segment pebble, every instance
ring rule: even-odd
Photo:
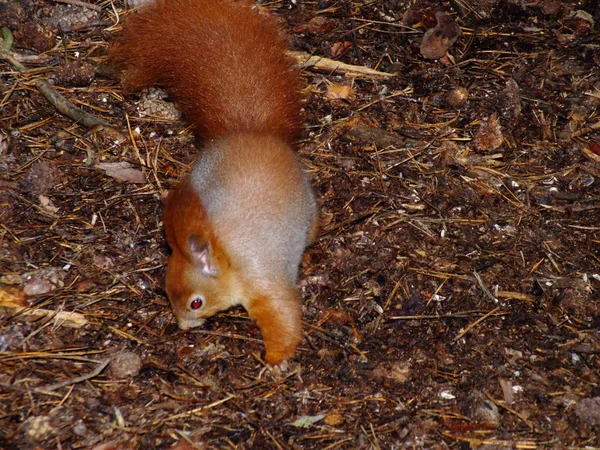
[[[592,398],[587,398],[583,399],[577,403],[574,409],[575,414],[581,422],[591,426],[600,426],[600,397],[596,397]]]
[[[141,358],[136,353],[126,350],[122,350],[112,355],[110,363],[110,372],[114,378],[119,379],[137,376],[136,375],[141,371],[142,363]]]

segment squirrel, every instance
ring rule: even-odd
[[[132,92],[155,86],[166,88],[192,127],[200,146],[199,157],[191,170],[166,197],[163,221],[167,241],[172,251],[167,261],[165,284],[172,310],[180,328],[184,330],[202,325],[207,317],[241,304],[259,327],[265,345],[267,365],[285,368],[301,339],[302,305],[297,279],[303,252],[318,233],[317,203],[310,183],[293,148],[300,131],[300,73],[287,53],[287,41],[273,18],[262,14],[247,1],[219,0],[156,0],[126,18],[122,30],[109,51],[108,61],[119,73],[124,92]]]

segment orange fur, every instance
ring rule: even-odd
[[[204,144],[194,168],[166,198],[164,214],[165,233],[172,252],[167,264],[166,289],[177,322],[182,329],[201,325],[206,318],[237,304],[243,305],[260,328],[266,348],[266,362],[279,366],[292,357],[301,338],[301,296],[295,282],[304,247],[317,235],[316,203],[309,183],[291,147],[299,129],[299,75],[286,53],[286,39],[280,35],[275,22],[252,9],[248,1],[214,0],[156,0],[128,18],[109,55],[110,62],[120,71],[123,88],[130,92],[158,84],[170,92]]]
[[[173,252],[167,266],[166,287],[173,311],[182,330],[203,324],[204,319],[237,304],[243,305],[260,328],[266,346],[266,361],[270,364],[279,364],[292,357],[301,336],[301,296],[296,284],[297,271],[304,249],[316,232],[316,204],[310,187],[291,148],[284,141],[270,135],[247,133],[235,133],[214,141],[204,148],[193,170],[169,195],[165,203],[164,222],[167,239]],[[193,299],[201,299],[203,305],[196,310],[191,307]]]
[[[294,354],[297,345],[301,339],[301,332],[302,312],[300,294],[296,289],[289,288],[282,291],[276,290],[271,290],[270,295],[252,298],[249,305],[249,313],[251,317],[259,326],[265,343],[266,353],[265,359],[268,364],[275,365],[287,360]]]
[[[279,32],[275,20],[260,14],[246,2],[234,2],[230,0],[154,0],[156,1],[129,15],[124,22],[123,32],[116,40],[109,53],[109,62],[120,72],[124,90],[130,92],[153,86],[165,87],[174,98],[200,139],[209,140],[223,136],[232,131],[259,131],[276,135],[289,142],[297,138],[299,130],[299,72],[292,67],[293,61],[286,55],[287,41]]]

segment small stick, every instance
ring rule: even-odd
[[[34,64],[44,64],[50,61],[52,57],[45,55],[26,55],[14,52],[11,52],[11,56],[17,61],[21,63]]]
[[[48,386],[44,388],[34,389],[36,391],[40,390],[41,391],[50,392],[60,388],[85,381],[86,381],[96,376],[102,372],[110,362],[110,359],[105,359],[100,361],[97,367],[91,372],[87,374],[57,383]]]
[[[497,307],[473,322],[460,332],[459,333],[455,338],[455,340],[458,340],[468,333],[476,326],[482,322],[489,317],[495,314],[500,308],[501,307]]]
[[[398,320],[431,320],[450,319],[465,318],[480,312],[482,312],[478,310],[474,311],[467,311],[459,313],[450,314],[430,315],[415,315],[393,316],[389,319]],[[504,316],[509,314],[507,313],[496,313],[492,315],[499,316]]]
[[[36,87],[45,98],[62,114],[88,128],[99,125],[103,127],[112,127],[109,123],[101,119],[97,118],[75,106],[67,100],[60,94],[45,80],[38,80],[35,84]]]
[[[600,129],[600,121],[599,121],[589,127],[586,127],[581,129],[577,131],[572,134],[572,138],[580,137],[585,135],[589,133]]]
[[[76,312],[58,311],[43,309],[33,309],[26,307],[11,307],[0,303],[0,307],[10,308],[14,310],[14,316],[18,315],[30,317],[37,319],[45,317],[52,319],[56,325],[62,325],[69,328],[80,328],[86,325],[88,322],[84,315]]]
[[[105,130],[118,144],[126,141],[127,137],[108,122],[96,117],[77,107],[67,100],[60,94],[45,80],[39,80],[34,84],[40,92],[59,112],[77,123],[95,131]]]
[[[4,309],[8,309],[14,312],[13,316],[21,315],[37,319],[47,317],[54,320],[54,324],[59,324],[71,328],[80,328],[87,324],[87,320],[83,314],[74,312],[56,311],[39,308],[35,309],[28,307],[23,291],[16,289],[0,288],[0,312]]]
[[[171,421],[190,416],[194,415],[206,409],[210,409],[221,404],[226,402],[236,397],[237,396],[233,394],[229,394],[229,395],[222,399],[205,406],[201,406],[185,412],[177,414],[173,416],[166,418],[167,421]]]
[[[495,404],[495,405],[504,409],[517,417],[522,421],[533,431],[535,428],[532,422],[531,422],[524,416],[508,406],[503,403],[496,400],[490,395],[487,393],[485,393],[489,400]]]
[[[0,59],[3,59],[9,62],[18,72],[23,73],[27,71],[26,67],[21,64],[12,54],[10,50],[11,50],[13,43],[13,36],[10,30],[6,27],[1,27],[2,37],[2,45],[0,48]]]
[[[498,295],[499,298],[520,300],[527,302],[533,302],[535,301],[535,297],[531,295],[523,293],[511,291],[498,291],[497,295]]]
[[[51,84],[45,80],[39,80],[34,84],[41,94],[62,114],[76,122],[88,128],[103,129],[119,144],[127,140],[126,136],[109,123],[86,112],[77,107],[67,100],[53,88]],[[0,48],[0,58],[4,59],[13,65],[18,72],[23,73],[27,70],[11,53],[10,50],[13,44],[13,37],[11,31],[6,27],[1,28],[3,44]]]
[[[0,382],[0,388],[3,388],[27,394],[31,393],[31,389],[21,388],[23,387],[13,385],[11,384]],[[61,398],[63,397],[61,394],[50,392],[43,391],[38,389],[36,392],[42,394]]]
[[[305,52],[295,51],[289,51],[288,54],[293,57],[301,68],[310,68],[317,71],[331,73],[342,73],[347,77],[363,77],[372,78],[385,77],[387,78],[395,76],[395,74],[378,71],[364,66],[351,65],[338,61],[323,57],[311,55]]]
[[[27,69],[9,52],[5,50],[0,50],[0,59],[3,59],[10,63],[19,73],[25,73]]]
[[[489,290],[485,284],[483,280],[477,271],[474,271],[474,275],[480,287],[486,296],[492,300],[492,301],[497,302],[497,300],[495,297]]]

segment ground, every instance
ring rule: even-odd
[[[390,449],[600,448],[600,6],[596,0],[467,0],[442,2],[401,0],[292,2],[278,1],[264,3],[265,13],[275,15],[290,36],[292,49],[385,74],[304,68],[304,134],[297,148],[320,201],[321,231],[318,240],[306,251],[299,280],[304,300],[304,337],[290,368],[280,376],[265,369],[260,333],[241,308],[211,318],[203,328],[182,333],[174,322],[163,286],[167,248],[162,227],[162,199],[200,151],[184,121],[158,93],[124,96],[104,57],[126,8],[122,1],[99,1],[75,7],[70,0],[12,0],[0,2],[0,24],[12,32],[13,45],[6,30],[0,70],[0,305],[0,448],[123,449],[253,448]],[[74,105],[115,126],[80,124],[60,114],[41,94],[44,79]]]

